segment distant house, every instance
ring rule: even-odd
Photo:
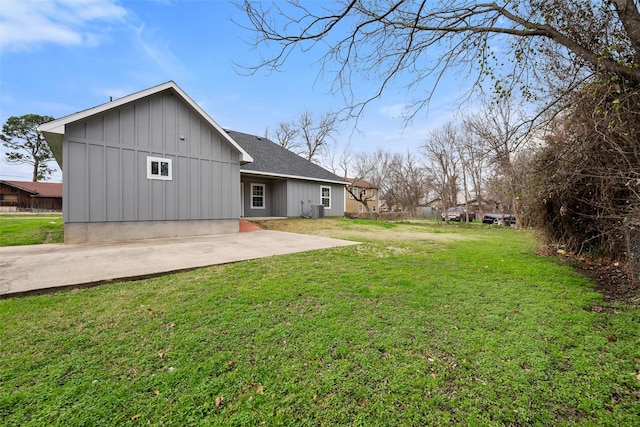
[[[202,235],[238,232],[240,212],[240,166],[253,160],[218,124],[174,83],[171,81],[41,125],[40,129],[49,144],[63,174],[63,218],[65,225],[65,243],[72,243]]]
[[[323,216],[344,216],[344,187],[348,182],[336,175],[267,139],[262,137],[229,130],[228,134],[253,158],[253,162],[240,165],[241,212],[243,217],[312,217],[318,215],[318,207],[322,206]]]
[[[165,83],[41,125],[40,129],[49,144],[63,174],[63,218],[65,225],[65,243],[73,243],[203,235],[239,232],[239,217],[294,216],[343,215],[343,180],[268,140],[247,134],[224,130],[172,81]]]
[[[443,211],[443,203],[441,198],[437,198],[429,200],[422,199],[416,208],[416,216],[426,218],[431,218],[440,219]]]
[[[0,183],[0,212],[5,212],[28,211],[34,212],[49,211],[62,211],[62,196],[63,192],[62,183],[11,181],[2,180]]]
[[[379,209],[379,190],[376,186],[365,180],[357,179],[347,178],[348,184],[345,188],[344,192],[345,204],[345,213],[353,215],[372,213],[377,213]],[[362,201],[366,201],[369,210],[365,207]]]

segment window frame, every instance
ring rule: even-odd
[[[16,193],[0,193],[0,201],[7,202],[19,202],[19,195]]]
[[[152,156],[147,156],[147,179],[154,180],[172,181],[172,159],[168,158],[164,158]],[[167,175],[162,175],[162,163],[167,163]],[[158,173],[156,174],[153,173],[153,163],[158,162]]]
[[[323,205],[325,209],[331,209],[331,186],[327,186],[323,185],[320,188],[320,204]],[[323,192],[326,188],[328,191],[328,196],[325,197]],[[328,201],[328,205],[325,205],[324,200],[327,199]]]
[[[250,183],[250,203],[251,209],[262,209],[262,210],[266,209],[266,184],[262,183]],[[262,202],[262,206],[256,206],[254,203],[254,197],[261,198]],[[258,187],[262,187],[262,195],[254,195],[254,188]]]

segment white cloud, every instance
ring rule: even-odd
[[[163,41],[159,35],[157,30],[151,29],[147,30],[144,23],[134,29],[134,40],[139,49],[158,65],[171,79],[175,79],[190,75],[190,74],[179,59],[171,50],[169,41]]]
[[[402,119],[407,111],[408,107],[406,104],[392,104],[394,105],[384,106],[379,109],[379,113],[383,116],[387,118],[394,119]]]
[[[48,43],[70,46],[92,46],[97,44],[101,38],[102,29],[98,25],[107,22],[115,22],[123,20],[127,15],[127,11],[112,0],[48,0],[36,1],[14,0],[2,0],[0,7],[0,25],[3,29],[0,33],[0,50],[8,50],[15,51],[30,50]]]

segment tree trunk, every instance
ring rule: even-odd
[[[33,171],[32,178],[32,182],[38,182],[38,175],[39,165],[39,161],[36,159],[33,164]],[[34,158],[35,159],[35,155]]]

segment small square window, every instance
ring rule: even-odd
[[[172,160],[167,158],[147,157],[147,179],[164,180],[172,180]]]

